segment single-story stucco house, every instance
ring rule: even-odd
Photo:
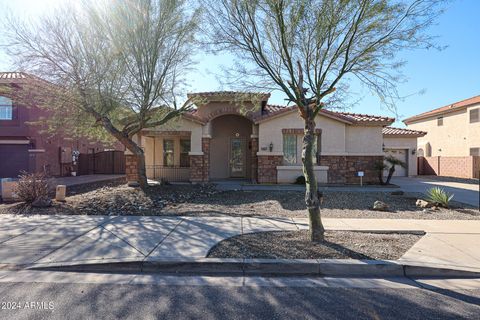
[[[245,179],[260,183],[293,183],[302,173],[301,159],[303,128],[303,122],[298,113],[296,106],[280,106],[267,104],[270,94],[260,93],[244,93],[221,91],[188,94],[188,99],[196,106],[195,110],[184,114],[176,120],[163,126],[143,130],[137,138],[145,152],[148,178],[175,181],[203,182],[234,178]],[[386,152],[404,157],[408,165],[407,171],[398,170],[400,175],[416,175],[416,140],[419,132],[411,130],[386,128],[395,121],[390,117],[321,110],[316,119],[316,153],[314,169],[319,183],[355,184],[360,182],[358,171],[364,172],[363,183],[378,183],[378,177],[373,164],[383,161]],[[135,179],[135,165],[132,157],[127,154],[127,178],[130,182]]]

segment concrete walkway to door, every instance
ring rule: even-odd
[[[478,207],[479,205],[479,185],[458,182],[446,181],[448,180],[442,181],[441,177],[436,177],[435,180],[420,176],[415,177],[393,177],[391,183],[400,186],[401,189],[406,192],[415,192],[424,193],[429,189],[433,187],[440,187],[444,189],[448,192],[454,194],[453,200]]]

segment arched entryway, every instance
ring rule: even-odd
[[[211,120],[210,162],[210,170],[209,175],[211,180],[226,179],[234,178],[253,179],[253,173],[252,162],[255,161],[252,149],[251,137],[253,122],[243,116],[230,114],[220,116]]]

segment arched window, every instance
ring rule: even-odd
[[[429,142],[428,141],[425,145],[425,156],[427,157],[431,157],[432,155],[432,148]]]
[[[0,96],[0,120],[12,120],[13,116],[13,107],[12,100],[6,97],[2,96]]]

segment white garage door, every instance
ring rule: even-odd
[[[386,149],[385,152],[385,156],[390,155],[402,161],[408,165],[407,159],[408,153],[408,149]],[[393,175],[394,176],[407,176],[408,174],[408,168],[409,167],[405,168],[402,167],[398,165],[395,167],[395,171]],[[387,169],[384,173],[385,177],[386,176],[388,175],[388,171]],[[386,162],[389,168],[391,166]]]

